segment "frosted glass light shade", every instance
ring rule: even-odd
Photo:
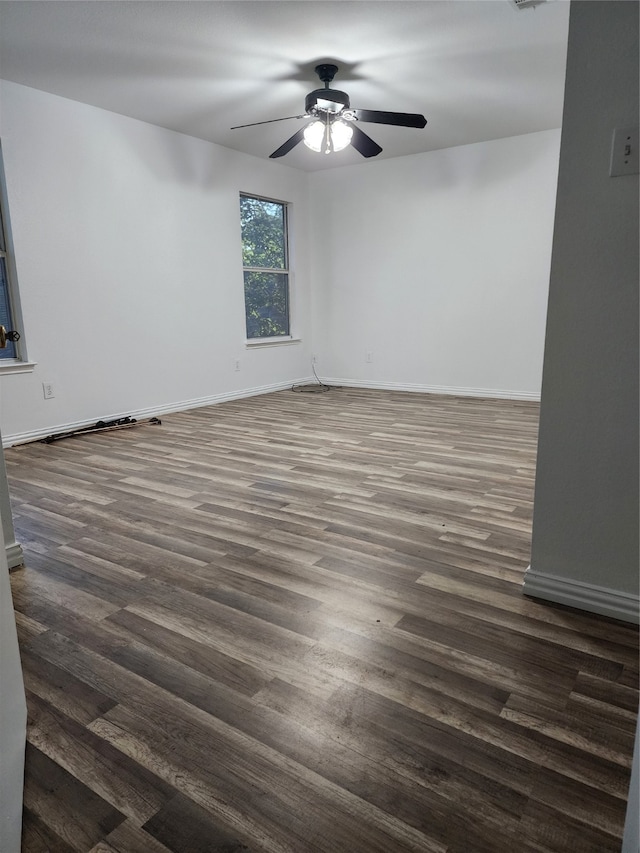
[[[331,138],[333,150],[338,151],[342,150],[349,145],[353,134],[353,129],[350,125],[339,119],[331,123]]]
[[[313,151],[320,152],[322,148],[322,144],[325,134],[325,125],[323,121],[316,120],[307,125],[304,131],[303,138],[304,144]]]
[[[342,150],[350,143],[353,132],[353,128],[339,118],[327,125],[324,121],[318,120],[312,122],[306,126],[303,136],[304,144],[313,151],[320,152],[324,149],[325,153]]]

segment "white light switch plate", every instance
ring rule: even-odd
[[[613,133],[610,168],[610,177],[638,174],[640,170],[639,163],[639,151],[638,147],[639,135],[639,129],[636,127],[616,128]]]

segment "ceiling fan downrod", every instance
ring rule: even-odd
[[[305,99],[305,110],[307,115],[315,115],[326,112],[337,114],[350,109],[349,97],[347,93],[329,88],[330,84],[338,70],[338,65],[327,63],[316,65],[314,70],[324,85],[324,89],[317,89],[307,95]]]
[[[328,88],[338,70],[338,66],[326,63],[328,64],[318,64],[314,69],[320,80],[325,84],[325,88]]]

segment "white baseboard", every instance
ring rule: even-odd
[[[403,391],[416,393],[484,398],[507,399],[540,402],[540,392],[513,391],[509,390],[430,385],[375,381],[340,378],[329,378],[321,376],[322,381],[329,385],[336,385],[344,387],[364,388],[380,390]]]
[[[163,404],[142,409],[118,413],[101,414],[90,420],[66,423],[21,433],[2,435],[2,443],[5,448],[45,438],[50,435],[61,433],[93,425],[99,420],[109,421],[123,418],[128,416],[140,420],[215,404],[228,401],[246,398],[291,388],[295,384],[303,384],[314,380],[313,376],[288,382],[278,383],[187,400]]]
[[[2,443],[5,448],[46,438],[47,436],[82,428],[95,424],[99,420],[116,420],[127,416],[140,420],[229,401],[246,398],[290,388],[294,385],[300,385],[316,382],[315,377],[311,376],[282,383],[278,383],[187,400],[178,401],[126,412],[101,414],[90,420],[59,424],[35,430],[3,435]],[[413,392],[417,393],[518,400],[538,402],[541,395],[531,392],[508,391],[496,389],[484,389],[398,383],[390,383],[348,379],[320,377],[325,384],[347,387]]]
[[[6,556],[9,569],[10,570],[14,569],[24,564],[24,556],[22,548],[19,543],[15,542],[5,546]]]
[[[529,566],[525,575],[523,589],[525,595],[550,601],[636,624],[640,622],[640,596],[583,582],[551,575],[535,571]]]

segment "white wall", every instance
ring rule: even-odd
[[[310,180],[313,243],[319,247],[314,258],[314,316],[320,322],[316,342],[322,376],[383,386],[537,398],[540,390],[560,134],[555,130],[312,174]]]
[[[638,125],[638,3],[593,0],[571,4],[567,74],[547,329],[533,527],[531,566],[524,585],[527,593],[638,622],[638,516],[638,412],[639,408],[638,335],[638,175],[609,177],[609,165],[613,128]]]
[[[1,423],[7,443],[22,435],[111,416],[166,409],[198,400],[294,381],[310,373],[310,333],[306,178],[301,172],[95,108],[8,82],[1,83],[1,129],[8,194],[29,358],[39,363],[33,374],[3,376]],[[296,271],[295,332],[303,338],[303,344],[256,350],[245,349],[238,194],[241,190],[289,201],[294,205],[292,253]],[[42,381],[54,384],[55,400],[43,400]],[[233,370],[236,357],[242,361],[240,373]]]
[[[282,164],[249,157],[215,145],[6,81],[0,84],[2,144],[29,357],[38,363],[33,374],[3,375],[0,417],[6,444],[124,413],[141,416],[287,384],[309,376],[311,353],[317,354],[320,375],[353,384],[536,398],[539,394],[559,140],[558,130],[307,175]],[[302,337],[302,344],[255,350],[245,349],[238,196],[242,190],[293,202],[294,332]],[[53,383],[56,398],[44,401],[42,381]]]

